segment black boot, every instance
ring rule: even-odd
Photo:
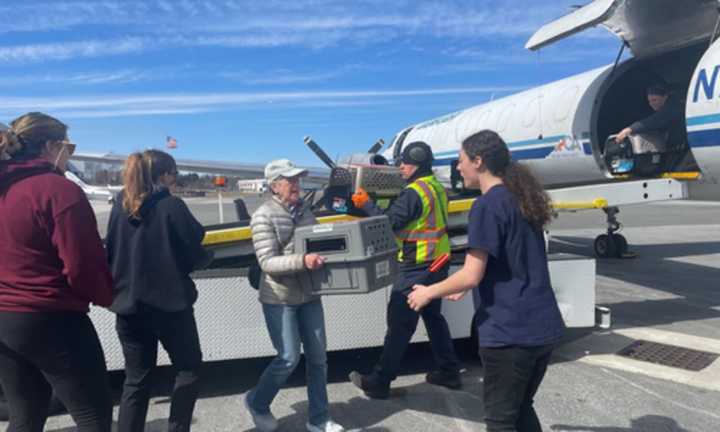
[[[362,390],[367,397],[375,399],[387,399],[389,396],[389,391],[390,387],[389,383],[383,383],[373,375],[363,375],[356,371],[352,371],[349,375],[350,381],[357,387]]]
[[[453,390],[457,390],[462,387],[462,383],[459,372],[453,372],[441,370],[437,370],[431,372],[426,375],[426,381],[431,384],[445,387]]]

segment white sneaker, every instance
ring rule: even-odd
[[[258,413],[250,407],[249,401],[248,399],[250,392],[247,392],[243,398],[244,405],[250,414],[257,429],[262,432],[275,432],[278,428],[278,422],[276,418],[270,413],[266,414],[262,414]]]
[[[345,428],[331,419],[322,424],[318,426],[310,424],[311,423],[306,423],[306,427],[309,432],[344,432]]]

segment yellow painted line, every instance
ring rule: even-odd
[[[250,227],[239,227],[236,228],[217,230],[207,232],[203,241],[203,245],[207,246],[225,243],[247,240],[251,239],[251,232]]]
[[[553,208],[560,210],[572,210],[595,209],[602,209],[608,207],[608,201],[601,198],[599,198],[592,201],[584,201],[574,202],[570,201],[562,202],[564,201],[553,202]]]
[[[450,214],[457,213],[465,212],[470,210],[475,199],[476,198],[470,198],[468,199],[456,200],[450,201],[448,207],[448,211]]]
[[[701,176],[701,172],[667,172],[659,175],[655,178],[673,179],[680,180],[698,180]],[[627,180],[634,179],[641,180],[644,178],[638,177],[633,177],[628,174],[623,174],[621,175],[614,175],[613,178],[619,180]]]
[[[216,230],[207,232],[203,241],[203,245],[208,246],[241,241],[250,240],[252,236],[250,226],[246,227],[240,227]],[[353,220],[357,218],[357,217],[345,215],[332,215],[318,218],[318,223],[333,223]]]
[[[700,172],[670,172],[662,174],[662,178],[667,178],[679,180],[696,180],[700,178],[701,174]]]

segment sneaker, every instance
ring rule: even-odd
[[[437,370],[431,372],[426,375],[426,382],[431,384],[445,387],[449,389],[456,390],[460,389],[462,386],[462,382],[460,378],[460,374],[456,372],[450,372],[441,370]]]
[[[350,381],[357,387],[362,390],[367,397],[375,399],[387,399],[389,396],[389,384],[384,384],[372,379],[370,375],[363,375],[356,371],[352,371],[349,375]]]
[[[309,432],[344,432],[346,429],[331,419],[320,425],[312,425],[310,422],[306,423],[306,427]]]
[[[259,413],[252,409],[250,405],[248,400],[250,392],[248,392],[243,399],[246,408],[250,414],[257,429],[262,432],[272,432],[278,429],[278,422],[274,416],[270,413],[264,414]]]

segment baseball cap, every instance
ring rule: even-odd
[[[299,168],[287,159],[279,159],[271,161],[267,164],[264,171],[266,180],[271,183],[281,177],[289,178],[308,173],[306,169]]]

